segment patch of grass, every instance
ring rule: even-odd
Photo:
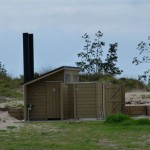
[[[22,97],[22,92],[20,92],[21,90],[20,91],[21,87],[20,85],[22,81],[22,79],[20,78],[16,78],[14,79],[9,76],[0,75],[0,95],[3,96],[9,97],[12,98],[22,98],[23,96]]]
[[[7,126],[7,129],[14,129],[18,127],[15,126]]]
[[[129,121],[132,119],[130,117],[124,114],[119,113],[117,114],[112,114],[107,117],[105,123],[111,124],[112,123],[120,123],[125,121]]]
[[[138,119],[140,120],[136,120],[136,124],[139,125],[150,125],[150,120],[148,119]]]
[[[26,123],[20,127],[14,130],[10,130],[6,133],[0,134],[0,144],[2,150],[9,150],[13,149],[18,150],[28,150],[26,149],[35,150],[50,150],[48,149],[57,150],[85,150],[105,150],[128,149],[149,149],[149,143],[148,138],[150,134],[150,129],[148,124],[143,126],[136,124],[137,125],[131,124],[126,126],[121,123],[109,124],[104,123],[101,121],[95,121],[73,122],[74,123],[55,121],[57,122],[34,122]],[[125,121],[127,123],[128,120]]]
[[[4,133],[8,131],[4,129],[0,129],[0,133]]]
[[[23,97],[24,96],[20,93],[12,89],[8,88],[0,88],[0,95],[3,96],[4,96],[12,98],[17,98],[22,99]]]

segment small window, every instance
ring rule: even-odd
[[[73,82],[79,82],[79,75],[75,74],[74,76],[73,74]]]
[[[67,83],[71,82],[71,75],[69,74],[65,74],[65,83]]]

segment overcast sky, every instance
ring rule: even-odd
[[[91,41],[93,38],[95,33],[100,30],[104,35],[102,40],[106,42],[106,46],[110,43],[118,42],[118,61],[117,66],[124,70],[122,76],[129,77],[137,77],[148,65],[136,67],[132,64],[133,57],[137,56],[138,52],[136,49],[138,43],[143,40],[147,41],[149,35],[150,25],[150,0],[0,0],[0,60],[4,65],[10,75],[14,76],[18,76],[23,73],[22,44],[22,32],[34,33],[34,48],[35,70],[36,72],[40,71],[44,68],[53,67],[57,67],[65,65],[70,66],[75,66],[75,62],[79,60],[76,54],[83,50],[84,42],[81,36],[85,33],[91,34]]]

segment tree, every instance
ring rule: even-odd
[[[139,50],[139,55],[141,56],[137,57],[134,57],[132,63],[136,65],[147,63],[150,63],[150,55],[149,57],[150,53],[150,43],[141,41],[138,45],[137,48],[138,52]],[[148,83],[149,85],[150,83],[150,69],[148,69],[144,71],[143,74],[138,76],[140,81],[144,81]],[[150,40],[150,37],[147,39]]]
[[[7,70],[6,70],[4,65],[0,62],[0,75],[5,76],[7,75]]]
[[[105,46],[105,42],[103,41],[101,41],[103,34],[101,31],[98,31],[95,35],[96,39],[95,37],[94,42],[91,42],[89,35],[86,32],[82,37],[86,43],[83,49],[83,52],[81,52],[78,54],[77,54],[81,59],[81,61],[77,62],[76,63],[77,66],[80,67],[82,72],[89,74],[109,74],[113,75],[122,74],[120,73],[124,72],[117,67],[116,68],[116,63],[118,58],[117,55],[117,48],[118,44],[116,43],[108,45],[110,46],[106,59],[103,59],[103,47]]]

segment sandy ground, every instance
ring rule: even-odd
[[[136,105],[141,106],[150,106],[150,92],[137,91],[135,92],[129,92],[125,94],[125,102],[127,106],[131,105],[129,106],[136,106],[134,105],[138,106]]]
[[[4,130],[10,128],[17,128],[21,125],[21,121],[16,119],[12,117],[8,114],[8,111],[0,111],[0,130]]]
[[[24,121],[17,120],[17,119],[10,116],[8,112],[9,111],[3,111],[3,110],[5,107],[5,105],[13,103],[24,103],[21,101],[16,101],[16,100],[5,97],[0,96],[0,130],[4,130],[10,128],[17,128],[21,125],[23,125],[20,123]]]
[[[23,121],[18,120],[14,118],[9,115],[8,111],[2,111],[2,109],[6,107],[4,106],[9,103],[11,103],[12,100],[9,98],[4,97],[0,96],[0,130],[8,129],[9,128],[14,127],[19,128],[22,124]],[[150,107],[150,92],[136,91],[132,92],[127,92],[125,95],[125,100],[126,106],[136,106],[134,105],[143,106],[147,106],[149,105]],[[13,103],[23,103],[23,101],[19,101],[13,100]],[[141,117],[148,117],[146,116],[138,116]]]

